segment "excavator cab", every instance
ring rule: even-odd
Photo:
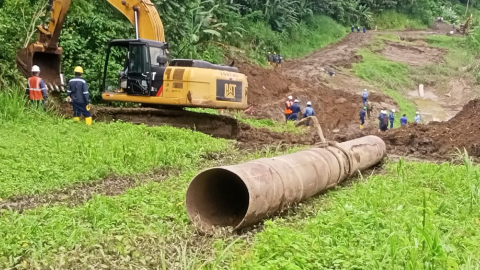
[[[163,84],[163,77],[166,67],[167,62],[166,53],[167,44],[163,42],[139,39],[133,40],[111,40],[108,45],[103,80],[103,92],[108,95],[109,92],[120,93],[126,93],[127,95],[142,96],[155,96]]]

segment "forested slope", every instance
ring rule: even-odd
[[[433,16],[443,16],[449,20],[459,19],[457,15],[464,13],[466,1],[430,0],[407,1],[397,0],[298,0],[294,1],[278,0],[247,1],[243,0],[182,0],[178,1],[152,0],[158,10],[164,24],[167,40],[171,45],[171,56],[178,57],[199,58],[214,62],[223,62],[226,55],[262,63],[265,50],[281,52],[285,59],[304,55],[343,37],[351,25],[365,25],[370,28],[377,27],[421,27],[430,24]],[[63,69],[68,78],[74,65],[82,65],[93,92],[98,91],[98,82],[101,77],[106,42],[112,38],[125,38],[134,36],[133,29],[127,20],[105,1],[73,0],[59,43],[64,48]],[[22,82],[14,63],[15,55],[18,49],[36,38],[35,26],[48,18],[44,11],[46,0],[2,0],[0,6],[0,86]]]

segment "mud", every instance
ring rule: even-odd
[[[3,209],[13,210],[21,213],[26,210],[36,208],[45,205],[61,205],[74,206],[82,204],[91,199],[94,195],[99,194],[110,196],[122,194],[127,190],[146,183],[150,181],[156,182],[160,182],[171,176],[178,175],[179,171],[174,169],[165,168],[153,172],[135,177],[123,177],[113,176],[93,182],[80,184],[60,189],[47,194],[33,195],[23,195],[10,198],[4,201],[0,202],[0,210]]]
[[[239,122],[234,118],[226,116],[203,113],[192,112],[181,109],[172,110],[168,109],[148,108],[120,108],[100,106],[92,106],[92,117],[95,121],[108,122],[119,121],[129,122],[135,124],[144,124],[148,126],[160,126],[167,125],[179,128],[189,129],[201,132],[218,138],[235,139],[239,132]],[[62,104],[60,114],[69,117],[73,114],[72,107],[68,104]]]
[[[399,62],[407,64],[411,66],[423,66],[439,62],[443,60],[443,56],[446,54],[446,50],[441,49],[427,46],[416,45],[412,44],[407,44],[392,42],[386,42],[386,45],[383,54],[386,58],[392,61]]]
[[[246,64],[240,64],[240,71],[248,76],[249,84],[249,103],[254,106],[255,113],[254,117],[273,119],[280,122],[285,122],[284,109],[284,105],[287,96],[292,95],[294,99],[298,99],[302,110],[305,108],[307,101],[311,101],[317,117],[324,128],[330,130],[345,126],[357,118],[362,106],[360,94],[356,95],[345,91],[335,90],[324,84],[319,84],[313,85],[296,78],[286,76],[278,70],[272,70]],[[372,100],[379,100],[381,99],[377,94],[372,94]]]

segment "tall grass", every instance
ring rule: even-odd
[[[19,89],[5,89],[0,92],[0,121],[13,121],[20,118],[24,117],[26,110],[25,105],[27,104],[27,100],[24,94],[24,92]]]
[[[411,29],[426,29],[428,26],[419,19],[413,18],[410,16],[393,10],[390,10],[374,15],[374,24],[380,29],[398,30]]]
[[[303,23],[289,31],[279,32],[273,31],[270,26],[265,23],[260,21],[250,22],[245,26],[246,32],[243,43],[241,43],[241,48],[245,50],[249,58],[254,59],[259,63],[266,64],[265,51],[281,53],[286,61],[290,59],[306,55],[324,47],[330,44],[338,41],[345,36],[348,32],[346,28],[331,18],[326,16],[321,16],[315,15],[308,21]]]

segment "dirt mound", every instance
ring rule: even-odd
[[[311,101],[316,114],[324,128],[329,129],[334,129],[351,123],[357,120],[362,104],[360,95],[356,95],[344,91],[334,90],[323,84],[318,84],[314,86],[297,78],[287,77],[278,71],[270,69],[266,69],[256,66],[242,63],[238,65],[241,72],[247,75],[249,84],[248,91],[248,100],[254,107],[256,117],[267,118],[273,119],[279,121],[285,121],[284,114],[284,104],[288,95],[292,95],[294,99],[298,99],[302,109],[305,108],[307,101]],[[372,95],[371,100],[380,100],[379,95]]]
[[[240,132],[237,137],[237,141],[242,143],[242,148],[253,148],[257,146],[267,145],[284,144],[293,145],[291,144],[306,145],[312,145],[319,140],[318,136],[313,136],[315,135],[309,133],[300,135],[296,134],[286,133],[282,133],[274,132],[264,128],[260,128],[262,129],[252,127],[246,124],[241,124]]]
[[[480,119],[480,99],[476,99],[471,101],[453,118],[446,122],[433,122],[427,125],[422,125],[412,124],[396,130],[390,131],[382,136],[385,141],[391,148],[404,153],[418,153],[426,155],[443,155],[453,153],[457,148],[461,149],[465,148],[472,156],[480,157],[480,122],[477,120]]]

